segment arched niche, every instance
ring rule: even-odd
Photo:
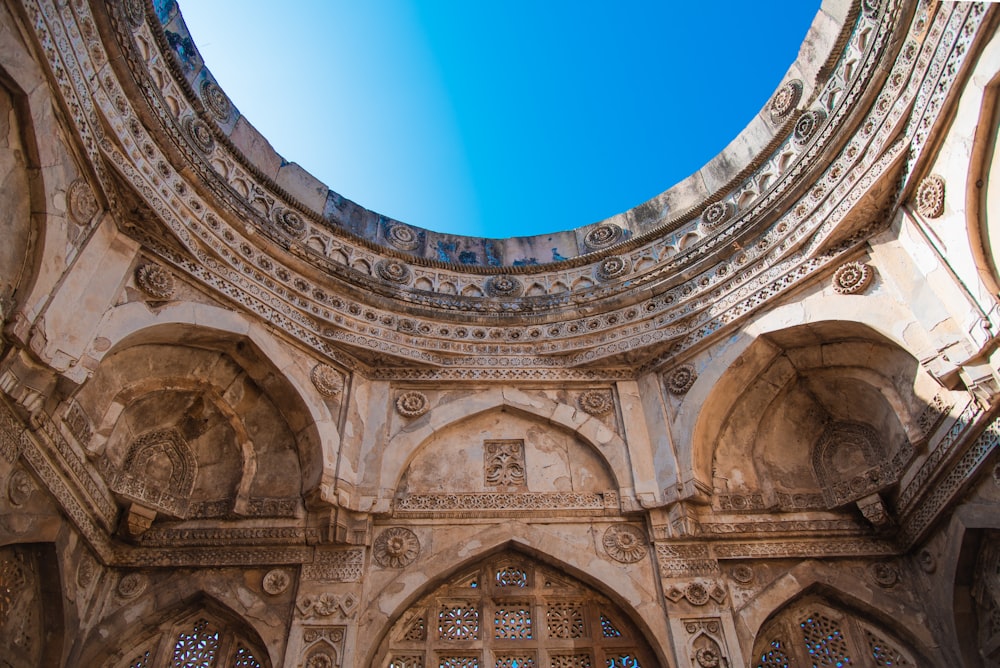
[[[823,596],[813,593],[794,600],[775,614],[762,628],[755,641],[748,665],[754,668],[785,668],[789,666],[857,666],[861,668],[880,668],[885,666],[912,667],[926,664],[920,660],[912,641],[902,639],[898,633]]]
[[[298,515],[302,510],[302,497],[317,485],[323,467],[318,435],[302,399],[273,364],[253,343],[190,327],[167,327],[141,332],[124,340],[103,358],[96,372],[72,400],[66,417],[118,499],[129,511],[127,532],[139,536],[154,518],[189,519],[230,516],[265,517]]]
[[[485,495],[498,493],[536,495],[563,493],[599,494],[618,489],[618,483],[603,456],[577,434],[518,411],[493,408],[464,418],[436,431],[415,450],[403,468],[395,489],[396,502],[404,503],[416,497],[441,497],[459,494]]]
[[[811,507],[833,508],[867,499],[892,485],[947,409],[935,383],[920,370],[918,361],[901,347],[863,324],[830,321],[803,325],[762,335],[750,344],[719,379],[704,404],[693,436],[693,460],[703,476],[710,473],[716,498],[724,508],[738,501],[740,509],[776,508],[794,510]]]
[[[506,550],[458,570],[399,615],[380,644],[373,666],[392,668],[494,666],[530,668],[541,666],[607,666],[611,668],[637,668],[661,665],[641,632],[626,613],[608,598],[563,571],[549,566],[518,551]]]
[[[206,596],[201,596],[193,600],[167,609],[128,624],[124,618],[116,620],[120,626],[116,631],[114,643],[104,638],[95,638],[84,652],[82,665],[100,665],[112,668],[157,668],[169,666],[197,666],[201,668],[222,668],[232,666],[243,668],[268,668],[272,665],[265,645],[254,629],[229,609]]]

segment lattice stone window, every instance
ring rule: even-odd
[[[904,668],[917,666],[904,645],[887,632],[851,615],[830,606],[821,600],[813,598],[805,600],[782,612],[763,628],[756,643],[751,665],[757,668],[787,668],[794,666],[818,668],[839,668],[850,667],[867,668],[896,667]]]
[[[146,629],[131,637],[125,644],[134,646],[132,650],[119,650],[118,655],[124,655],[122,659],[100,665],[116,665],[122,668],[268,668],[266,653],[212,614],[189,614],[181,618],[164,622],[151,629]]]
[[[620,609],[604,597],[566,575],[514,552],[493,557],[477,567],[458,574],[448,583],[426,595],[400,616],[381,646],[375,665],[397,668],[651,668],[659,665],[646,642]]]

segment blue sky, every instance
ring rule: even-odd
[[[548,0],[463,1],[365,0],[279,3],[260,0],[179,0],[180,9],[206,64],[236,105],[286,159],[300,164],[335,191],[381,214],[438,231],[500,238],[556,231],[586,225],[637,205],[691,174],[724,148],[765,104],[796,55],[819,4],[818,0],[777,2],[604,2]]]

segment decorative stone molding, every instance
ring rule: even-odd
[[[409,418],[416,418],[428,412],[429,408],[429,402],[426,396],[422,392],[416,391],[407,391],[398,396],[396,402],[396,410],[403,416]]]
[[[192,115],[185,118],[182,122],[184,128],[193,145],[203,153],[208,154],[212,153],[215,145],[215,141],[210,127],[198,117]]]
[[[927,218],[938,218],[944,214],[945,188],[945,182],[941,176],[932,174],[921,180],[918,186],[915,197],[916,207],[919,214]]]
[[[697,379],[697,374],[692,364],[684,364],[675,368],[668,376],[666,382],[668,391],[675,395],[682,395],[688,392]]]
[[[610,224],[602,224],[594,228],[587,233],[584,238],[584,246],[590,250],[597,250],[608,247],[617,243],[623,238],[624,234],[622,228],[617,225],[608,223]]]
[[[714,229],[731,218],[733,213],[733,205],[728,202],[721,201],[708,205],[702,213],[701,219],[704,226],[710,229]]]
[[[409,283],[411,276],[411,272],[409,267],[402,261],[384,259],[377,262],[375,266],[375,273],[382,279],[393,283],[404,284]]]
[[[393,527],[385,530],[377,537],[373,545],[373,557],[377,564],[384,568],[404,568],[413,562],[419,554],[420,546],[417,536],[409,529],[402,527]]]
[[[139,266],[136,270],[135,275],[137,284],[141,290],[154,299],[163,300],[171,298],[174,292],[174,280],[170,272],[160,265],[150,263]]]
[[[302,580],[309,582],[355,582],[360,580],[362,575],[364,558],[364,550],[356,548],[348,549],[335,548],[323,549],[317,548],[313,561],[302,565]]]
[[[328,398],[338,397],[344,388],[344,379],[342,374],[331,366],[324,364],[317,364],[313,368],[310,374],[310,378],[314,386],[321,395]]]
[[[301,615],[305,617],[325,617],[336,616],[346,618],[353,618],[360,600],[352,593],[338,595],[328,592],[324,592],[317,595],[303,595],[296,602],[296,607]]]
[[[870,266],[857,262],[848,262],[838,268],[835,272],[832,281],[833,288],[838,294],[849,295],[861,293],[872,283],[874,272]]]
[[[788,81],[777,91],[770,104],[770,113],[772,120],[776,122],[785,118],[793,111],[801,98],[803,90],[802,82],[796,79]]]
[[[726,599],[726,592],[719,584],[712,582],[707,583],[700,581],[696,581],[685,585],[673,585],[666,593],[666,597],[676,604],[682,599],[686,599],[691,605],[700,606],[706,605],[711,599],[718,604],[724,603]]]
[[[577,404],[580,409],[589,414],[598,417],[606,415],[612,411],[614,407],[613,394],[607,390],[590,390],[581,394],[577,400]]]
[[[291,578],[287,571],[280,569],[272,569],[265,574],[262,579],[262,589],[268,594],[273,596],[278,595],[286,591],[291,582]]]
[[[228,120],[232,109],[231,103],[221,88],[216,83],[206,78],[201,85],[201,98],[206,107],[220,122],[224,122]]]
[[[636,563],[645,557],[647,552],[647,543],[646,538],[641,530],[634,526],[626,524],[617,524],[608,527],[604,534],[602,543],[608,555],[613,559],[622,563]]]
[[[87,225],[99,211],[99,207],[91,187],[85,179],[77,178],[68,186],[66,195],[68,212],[71,219],[78,224]]]
[[[519,297],[523,292],[523,285],[517,278],[507,275],[499,275],[490,277],[487,281],[485,286],[487,295],[494,297]]]

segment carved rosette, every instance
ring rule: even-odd
[[[717,668],[720,664],[721,659],[719,653],[713,648],[699,648],[695,654],[697,664],[702,668]]]
[[[744,585],[750,584],[754,579],[755,575],[751,566],[746,564],[742,564],[734,567],[731,572],[732,578],[737,582]]]
[[[231,104],[221,87],[212,81],[205,79],[201,85],[201,97],[207,109],[220,121],[224,122],[229,118],[231,111]]]
[[[494,297],[516,297],[521,295],[523,291],[523,286],[521,282],[513,276],[503,275],[496,275],[487,280],[485,288],[488,295]]]
[[[310,375],[311,381],[321,395],[330,398],[338,396],[342,392],[344,385],[344,379],[340,372],[330,366],[323,364],[318,364],[312,368]]]
[[[606,530],[602,541],[606,552],[613,559],[622,563],[636,563],[645,557],[647,552],[647,541],[641,530],[635,526],[624,524],[611,526]]]
[[[666,382],[668,391],[675,395],[682,395],[689,391],[697,379],[697,374],[693,366],[689,364],[684,364],[674,369],[667,378]]]
[[[602,280],[611,280],[625,275],[630,270],[630,263],[627,258],[620,256],[612,256],[601,261],[596,268],[596,277]]]
[[[429,409],[429,402],[426,396],[422,392],[416,391],[409,391],[401,394],[397,397],[396,404],[396,408],[399,413],[405,417],[410,418],[418,417],[426,413]]]
[[[151,297],[162,300],[172,297],[174,290],[174,283],[172,275],[162,266],[153,263],[141,265],[137,269],[135,275],[137,284],[141,290]]]
[[[7,484],[7,496],[13,506],[22,506],[30,497],[35,488],[35,486],[30,475],[24,470],[19,468],[12,473]]]
[[[262,579],[262,588],[268,595],[278,595],[286,591],[291,582],[291,578],[287,572],[281,569],[274,569],[267,572]]]
[[[420,240],[417,232],[408,226],[401,224],[395,224],[388,228],[386,235],[387,239],[390,244],[395,247],[402,250],[415,250],[419,245]]]
[[[395,283],[404,284],[409,282],[411,274],[409,267],[404,263],[397,260],[390,260],[384,259],[377,262],[375,266],[375,273],[384,280]]]
[[[731,203],[727,202],[717,202],[706,207],[702,214],[702,224],[710,229],[713,229],[730,219],[733,212],[733,207]]]
[[[274,220],[278,227],[287,234],[295,238],[301,238],[307,230],[307,224],[301,215],[297,212],[293,210],[285,208],[277,208],[274,214]]]
[[[916,208],[919,214],[927,218],[937,218],[943,215],[944,211],[945,185],[943,178],[937,175],[929,175],[920,182],[915,196]]]
[[[877,562],[870,565],[869,572],[872,579],[879,586],[885,588],[890,588],[894,586],[898,583],[900,575],[898,569],[892,564],[884,562]]]
[[[133,598],[143,593],[148,585],[147,579],[144,575],[137,573],[129,573],[121,577],[118,583],[117,591],[120,596],[124,598]]]
[[[622,239],[624,232],[620,226],[612,224],[602,224],[589,231],[584,238],[584,245],[591,250],[598,250],[613,245]]]
[[[373,545],[373,557],[378,565],[384,568],[403,568],[412,563],[418,555],[420,550],[420,545],[416,535],[409,529],[402,527],[393,527],[385,530],[377,537]]]
[[[793,132],[793,139],[799,143],[805,143],[815,134],[825,118],[825,115],[820,110],[809,110],[802,114],[796,123]]]
[[[126,18],[135,30],[142,26],[145,20],[145,3],[141,0],[124,0],[123,5],[124,13]]]
[[[206,122],[195,116],[188,116],[183,120],[182,124],[188,136],[196,147],[203,153],[208,154],[212,152],[214,148],[215,142],[211,129]]]
[[[770,107],[771,120],[778,121],[786,117],[793,111],[800,100],[803,90],[802,82],[798,80],[792,80],[785,83],[777,92],[771,102]]]
[[[613,398],[610,391],[602,390],[591,390],[585,392],[578,397],[577,402],[580,409],[589,414],[599,417],[610,413],[613,408]]]
[[[850,262],[843,265],[837,269],[833,276],[832,283],[834,290],[840,294],[849,295],[861,293],[869,286],[873,278],[873,269],[867,265],[857,262]]]
[[[99,209],[95,196],[88,183],[83,179],[76,179],[68,187],[66,196],[67,200],[68,212],[72,220],[78,224],[85,225],[91,221]]]
[[[691,604],[700,606],[706,604],[710,598],[708,589],[701,583],[696,582],[688,585],[684,591],[684,596]]]

